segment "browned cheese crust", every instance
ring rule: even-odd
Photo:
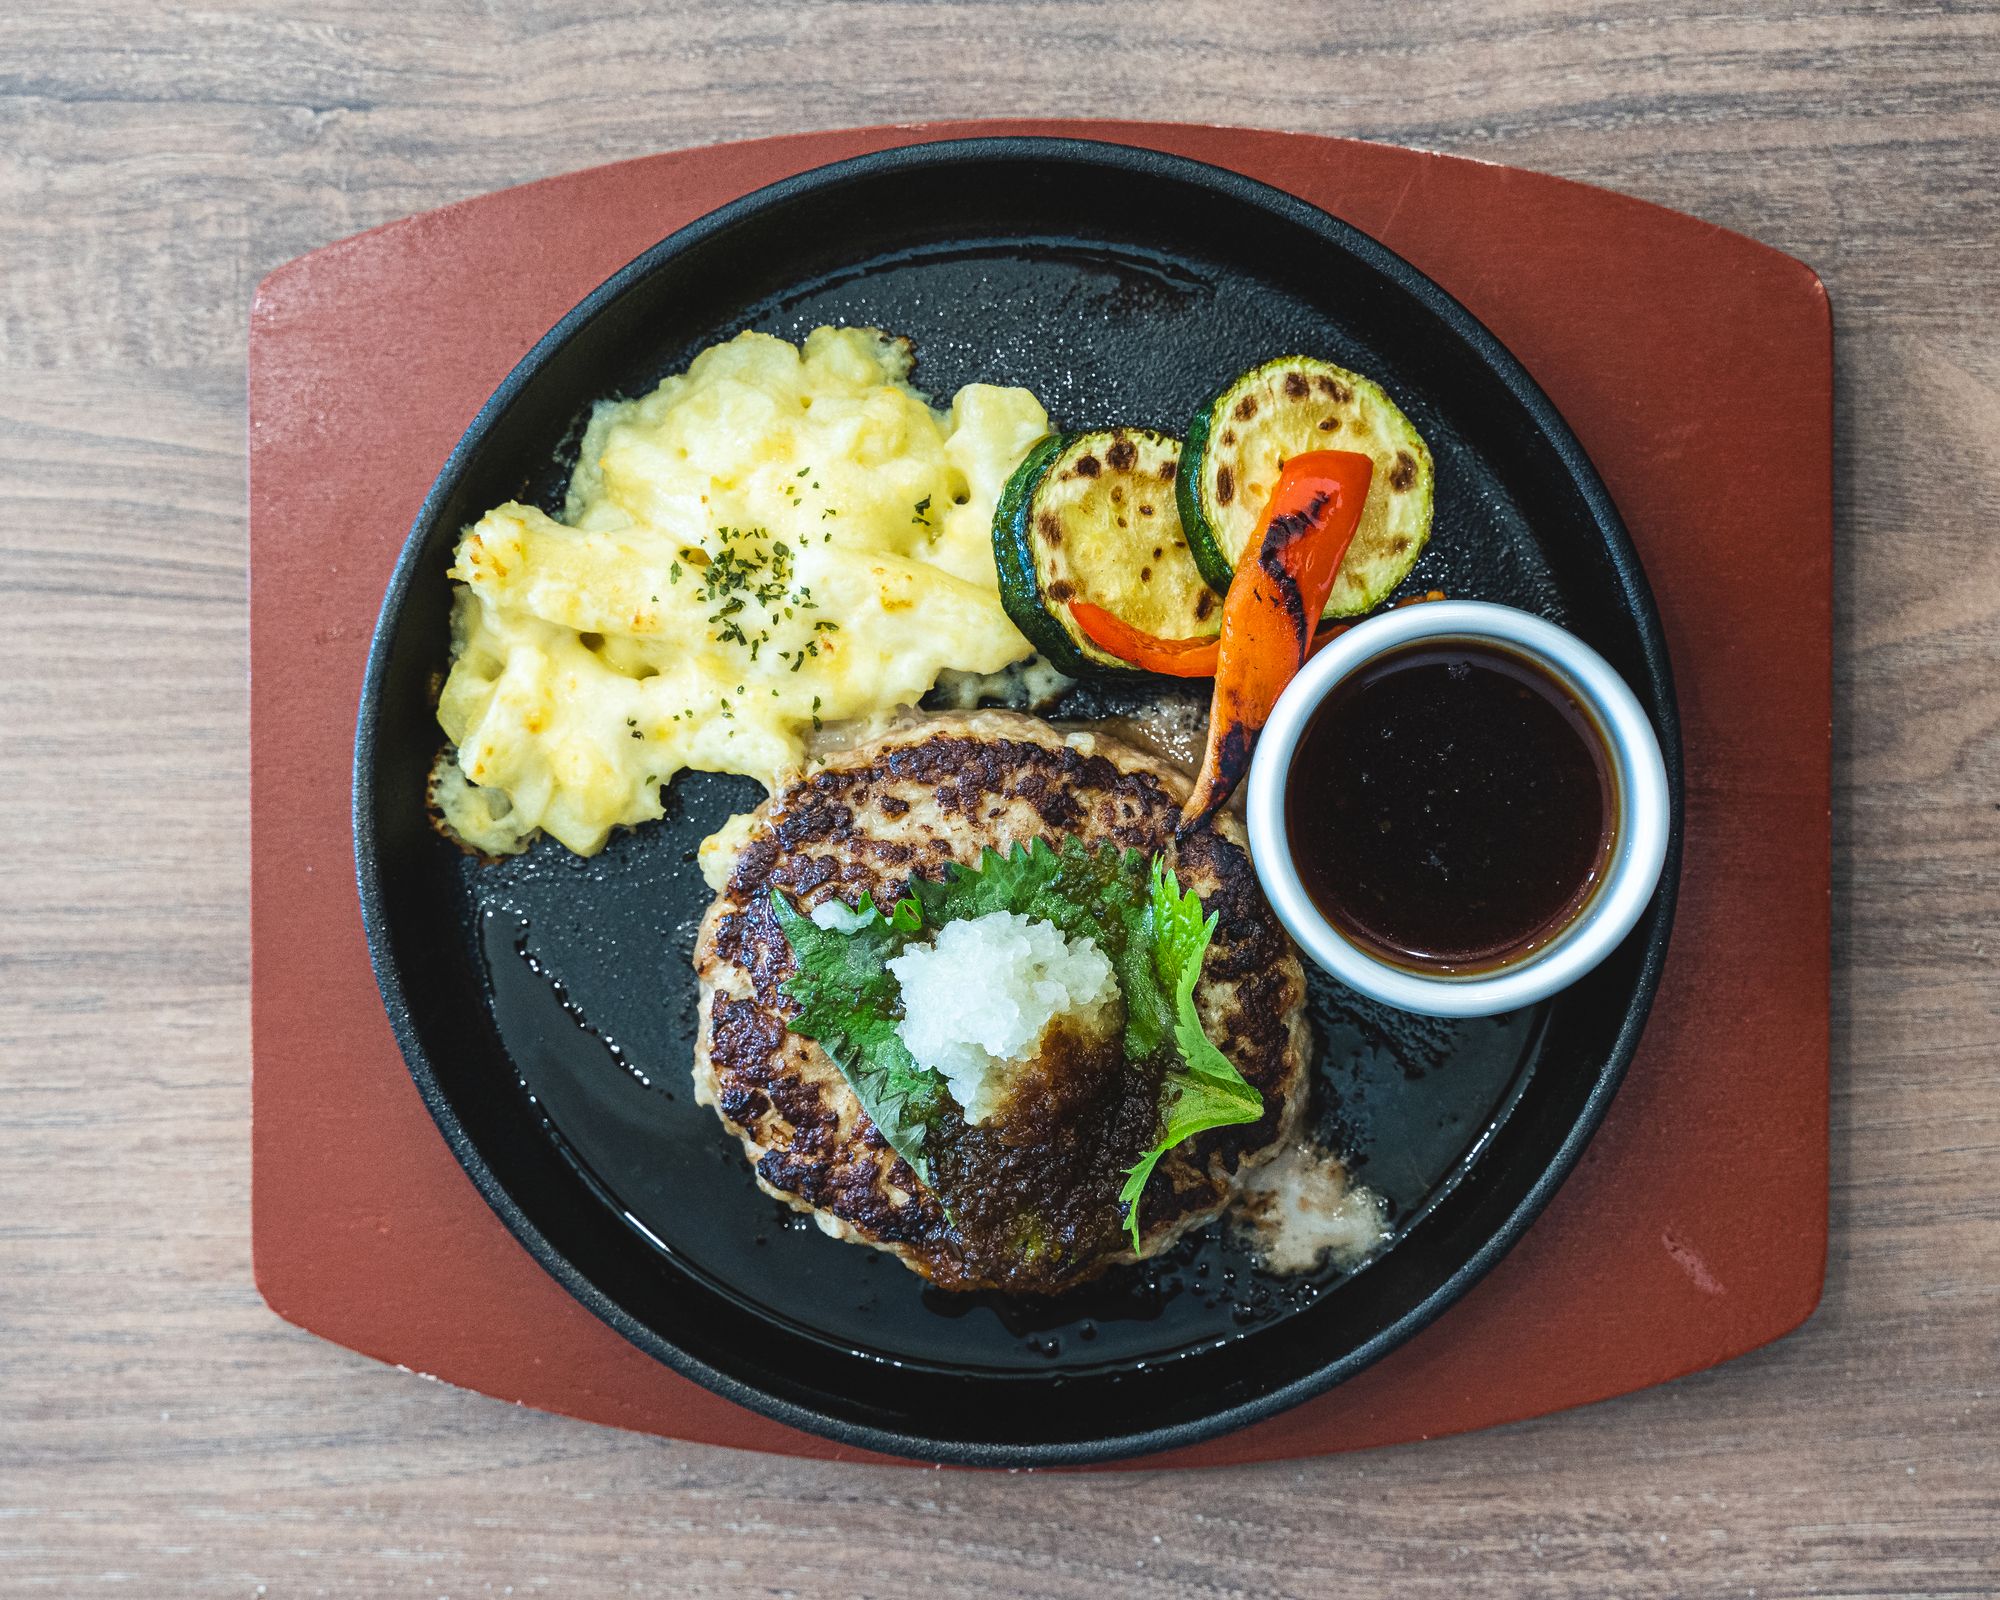
[[[760,806],[728,883],[703,920],[694,958],[702,989],[695,1091],[741,1139],[761,1186],[838,1237],[887,1249],[940,1286],[1041,1292],[1068,1287],[1132,1255],[1114,1223],[1119,1171],[1108,1172],[1099,1233],[1069,1241],[1076,1248],[1055,1275],[975,1247],[879,1134],[820,1045],[788,1030],[789,1005],[779,988],[794,966],[769,904],[779,887],[807,909],[833,897],[851,906],[870,893],[886,904],[905,892],[912,876],[939,877],[948,863],[976,864],[982,850],[1071,835],[1163,856],[1218,920],[1196,996],[1208,1033],[1265,1100],[1259,1122],[1205,1133],[1163,1158],[1142,1199],[1143,1250],[1148,1256],[1222,1211],[1240,1173],[1272,1156],[1300,1121],[1309,1048],[1301,963],[1261,894],[1234,818],[1176,839],[1175,829],[1188,786],[1184,774],[1119,742],[1002,711],[931,718],[837,755]]]

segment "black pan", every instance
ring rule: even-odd
[[[365,926],[386,1008],[419,1089],[460,1162],[509,1228],[570,1292],[634,1344],[715,1391],[796,1426],[884,1452],[979,1465],[1075,1464],[1185,1445],[1272,1414],[1349,1377],[1437,1317],[1517,1239],[1575,1163],[1632,1055],[1665,959],[1676,881],[1682,777],[1668,658],[1643,571],[1602,484],[1567,426],[1509,352],[1436,285],[1373,240],[1296,199],[1226,171],[1153,152],[1067,140],[999,139],[935,144],[870,155],[772,185],[678,231],[619,272],[561,321],[507,377],[442,468],[391,580],[370,655],[356,743],[354,832]],[[1381,379],[1434,447],[1437,532],[1409,586],[1522,605],[1570,627],[1618,666],[1652,713],[1672,782],[1676,844],[1654,905],[1615,957],[1556,1001],[1499,1020],[1447,1022],[1392,1013],[1316,979],[1311,1014],[1322,1049],[1316,1115],[1395,1212],[1395,1243],[1363,1271],[1287,1281],[1265,1277],[1215,1229],[1074,1296],[1045,1303],[934,1292],[885,1255],[829,1240],[756,1190],[736,1143],[689,1092],[696,991],[687,956],[705,900],[694,845],[762,792],[746,780],[684,773],[665,817],[581,861],[548,840],[503,865],[473,863],[426,823],[424,776],[441,743],[433,697],[447,658],[448,563],[460,528],[509,496],[556,506],[591,402],[645,391],[708,344],[750,325],[795,339],[820,322],[873,323],[915,338],[918,383],[939,397],[972,380],[1028,385],[1064,426],[1145,423],[1177,431],[1199,403],[1252,361],[1295,350],[1325,355]]]

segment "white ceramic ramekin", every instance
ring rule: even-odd
[[[1360,623],[1317,654],[1283,692],[1257,744],[1247,785],[1246,818],[1256,872],[1279,918],[1306,953],[1348,987],[1401,1009],[1451,1018],[1492,1015],[1529,1005],[1570,985],[1602,961],[1633,928],[1657,887],[1669,843],[1670,805],[1665,765],[1653,727],[1636,697],[1606,660],[1564,629],[1519,609],[1484,602],[1436,601],[1398,609]],[[1388,963],[1346,938],[1312,903],[1294,866],[1286,825],[1286,786],[1294,754],[1311,716],[1335,685],[1369,660],[1413,642],[1455,640],[1497,644],[1539,662],[1570,691],[1604,734],[1615,780],[1617,815],[1612,851],[1597,891],[1572,923],[1551,941],[1514,963],[1468,975],[1431,974]]]

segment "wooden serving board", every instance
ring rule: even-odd
[[[812,134],[665,154],[572,174],[430,212],[312,252],[271,274],[255,297],[250,352],[252,674],[253,1214],[257,1284],[280,1316],[362,1353],[517,1403],[682,1439],[822,1457],[880,1459],[788,1428],[713,1396],[625,1343],[542,1272],[480,1198],[436,1131],[404,1067],[375,990],[358,914],[348,803],[352,739],[366,647],[388,575],[422,497],[465,425],[522,353],[585,292],[663,235],[746,191],[813,166],[893,145],[978,134],[1053,134],[1148,146],[1225,166],[1291,191],[1376,236],[1447,287],[1514,350],[1566,415],[1608,483],[1648,567],[1674,657],[1687,763],[1686,855],[1672,955],[1645,1040],[1606,1122],[1566,1186],[1508,1259],[1432,1328],[1341,1388],[1237,1434],[1135,1464],[1189,1466],[1303,1456],[1460,1432],[1606,1398],[1728,1360],[1797,1327],[1819,1300],[1827,1241],[1832,370],[1830,308],[1816,275],[1795,259],[1691,217],[1565,180],[1462,159],[1310,135],[1112,122],[980,122]]]

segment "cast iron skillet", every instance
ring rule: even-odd
[[[1647,582],[1605,489],[1569,429],[1509,352],[1436,285],[1373,240],[1296,199],[1232,173],[1153,152],[1075,141],[998,138],[903,148],[818,169],[748,196],[664,239],[581,302],[516,367],[472,423],[424,503],[388,589],[368,663],[356,744],[354,819],[362,909],[378,982],[412,1075],[456,1156],[510,1230],[571,1293],[633,1343],[709,1388],[785,1422],[878,1451],[978,1465],[1076,1464],[1185,1445],[1273,1414],[1350,1376],[1428,1324],[1509,1249],[1575,1163],[1633,1053],[1667,950],[1677,868],[1681,772],[1668,659]],[[795,338],[821,322],[875,323],[915,338],[918,382],[938,398],[971,380],[1028,384],[1064,426],[1144,423],[1177,430],[1200,402],[1252,361],[1294,350],[1326,355],[1381,379],[1432,443],[1437,463],[1436,537],[1410,585],[1517,603],[1563,622],[1608,656],[1647,703],[1668,758],[1676,842],[1657,900],[1622,950],[1551,1004],[1491,1022],[1443,1023],[1375,1008],[1319,978],[1312,994],[1320,1125],[1394,1207],[1396,1242],[1360,1273],[1274,1281],[1215,1229],[1098,1287],[1050,1303],[940,1294],[879,1253],[826,1240],[755,1189],[738,1148],[688,1088],[695,991],[687,957],[706,896],[692,858],[700,837],[761,793],[748,781],[684,773],[663,819],[584,862],[545,840],[522,858],[482,867],[441,841],[425,820],[425,775],[441,743],[433,701],[447,658],[448,562],[461,527],[509,496],[556,506],[591,402],[645,391],[707,344],[749,325]],[[1086,690],[1069,710],[1102,709]]]

